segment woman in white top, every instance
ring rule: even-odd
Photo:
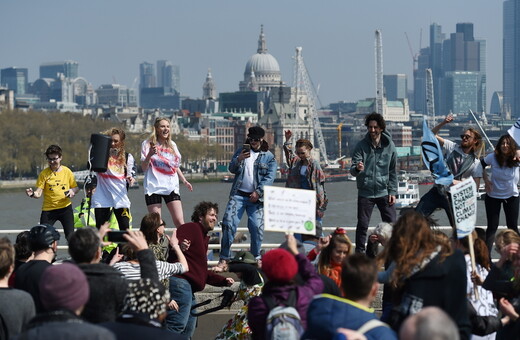
[[[125,151],[125,131],[119,128],[112,128],[103,133],[112,138],[108,162],[107,171],[97,173],[97,186],[95,191],[92,196],[92,206],[95,210],[96,227],[99,229],[101,225],[110,220],[110,216],[113,211],[118,222],[120,230],[127,230],[130,226],[130,202],[127,192],[128,185],[132,186],[135,181],[135,162],[133,156]]]
[[[141,154],[142,168],[145,173],[144,181],[145,199],[149,212],[156,212],[161,214],[161,210],[162,198],[164,200],[173,220],[174,225],[178,227],[184,223],[183,213],[179,187],[179,177],[189,190],[193,190],[192,186],[186,179],[180,169],[181,159],[180,153],[175,143],[171,140],[170,123],[168,119],[159,117],[154,122],[153,130],[149,138],[142,143]]]
[[[486,191],[485,204],[487,220],[486,243],[489,250],[491,250],[494,242],[495,236],[499,221],[501,205],[503,205],[506,218],[506,223],[508,228],[518,232],[519,201],[519,193],[517,185],[520,177],[519,165],[516,151],[517,146],[513,138],[508,134],[500,137],[494,152],[489,154],[481,161],[482,167],[491,166],[491,180],[485,171],[483,171],[483,176],[485,183]]]

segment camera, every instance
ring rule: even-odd
[[[106,242],[125,243],[128,241],[123,237],[123,235],[128,233],[127,231],[111,230],[112,231],[108,231],[104,238],[105,243]]]

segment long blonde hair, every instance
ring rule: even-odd
[[[158,144],[157,132],[161,121],[166,121],[170,124],[171,121],[168,118],[164,117],[157,117],[154,122],[152,129],[152,131],[148,139],[148,141],[154,143],[154,144]],[[167,141],[166,139],[166,147],[170,149],[175,155],[180,157],[181,156],[177,154],[177,152],[176,148],[174,148],[172,139],[171,138],[171,128],[170,131]]]
[[[123,164],[126,167],[125,143],[126,135],[123,129],[114,127],[113,127],[109,129],[102,133],[108,136],[112,136],[118,134],[120,137],[120,148],[117,155],[117,160],[119,164]]]

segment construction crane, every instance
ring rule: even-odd
[[[297,115],[299,111],[300,100],[299,96],[305,93],[307,98],[308,112],[311,118],[315,135],[325,167],[329,167],[331,163],[328,158],[324,138],[322,132],[321,125],[318,118],[318,114],[316,104],[318,102],[318,98],[308,74],[302,55],[302,47],[296,47],[295,68],[295,82],[296,99],[295,107]]]
[[[407,42],[412,59],[413,63],[413,69],[414,75],[416,71],[418,66],[418,62],[419,52],[414,53],[413,50],[412,45],[409,38],[408,34],[405,32],[404,32]],[[420,51],[422,43],[422,27],[420,31],[419,47],[419,51]]]
[[[338,127],[337,125],[338,135],[338,156],[341,157],[342,153],[342,129],[343,123],[339,123]]]
[[[435,117],[434,96],[433,79],[432,75],[432,71],[429,67],[425,70],[426,74],[426,108],[427,118],[431,120],[433,125],[435,125]]]
[[[384,116],[385,116],[384,108],[383,101],[384,103],[383,76],[383,60],[382,37],[381,30],[377,29],[375,32],[375,67],[376,73],[375,71],[376,81],[376,112]]]

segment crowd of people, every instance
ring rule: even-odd
[[[441,127],[453,121],[450,115],[433,130],[446,155],[446,164],[454,178],[453,184],[472,176],[478,184],[482,176],[488,193],[485,201],[488,227],[460,240],[456,234],[438,232],[429,216],[437,208],[444,208],[453,224],[449,186],[436,185],[423,197],[415,210],[404,211],[397,218],[395,207],[397,189],[396,150],[382,116],[374,112],[365,118],[367,133],[355,148],[350,171],[356,177],[358,190],[358,218],[354,244],[340,226],[329,235],[324,234],[322,225],[328,201],[323,170],[312,154],[313,145],[302,133],[292,145],[293,131],[285,131],[284,153],[288,167],[287,187],[316,191],[316,224],[312,234],[288,235],[279,248],[262,252],[264,188],[274,182],[277,163],[265,139],[265,130],[258,126],[249,128],[246,141],[233,155],[228,168],[235,176],[222,221],[222,245],[218,265],[210,267],[207,260],[209,236],[219,220],[219,206],[215,203],[204,201],[195,205],[190,222],[185,223],[179,188],[181,181],[190,192],[193,188],[180,170],[181,154],[171,137],[169,119],[158,118],[149,137],[141,144],[141,167],[145,173],[144,188],[148,213],[142,218],[139,228],[132,228],[128,188],[135,180],[136,165],[133,156],[124,149],[125,132],[117,127],[104,132],[111,140],[107,169],[88,181],[88,209],[80,208],[74,217],[70,199],[80,190],[70,170],[61,164],[62,149],[53,144],[45,152],[50,166],[40,174],[35,189],[26,189],[28,197],[44,199],[39,224],[19,234],[14,245],[6,238],[0,239],[0,339],[141,339],[148,337],[163,339],[187,339],[193,337],[197,324],[196,294],[207,286],[228,287],[241,280],[232,301],[242,301],[242,306],[215,335],[215,339],[520,339],[520,239],[517,226],[519,203],[517,186],[520,159],[514,139],[506,135],[500,139],[493,153],[481,158],[482,136],[472,128],[465,129],[459,145],[437,135]],[[249,251],[231,252],[231,245],[244,212],[248,214]],[[55,264],[60,235],[52,225],[58,220],[63,226],[71,259]],[[163,199],[176,229],[167,236],[161,209]],[[374,206],[378,207],[383,221],[370,234],[368,228]],[[119,246],[106,241],[111,229],[126,231]],[[502,204],[506,213],[508,229],[497,232],[498,220]],[[371,309],[380,291],[380,284],[384,284],[381,314]],[[492,246],[500,259],[491,262]],[[484,169],[491,166],[490,177]]]

